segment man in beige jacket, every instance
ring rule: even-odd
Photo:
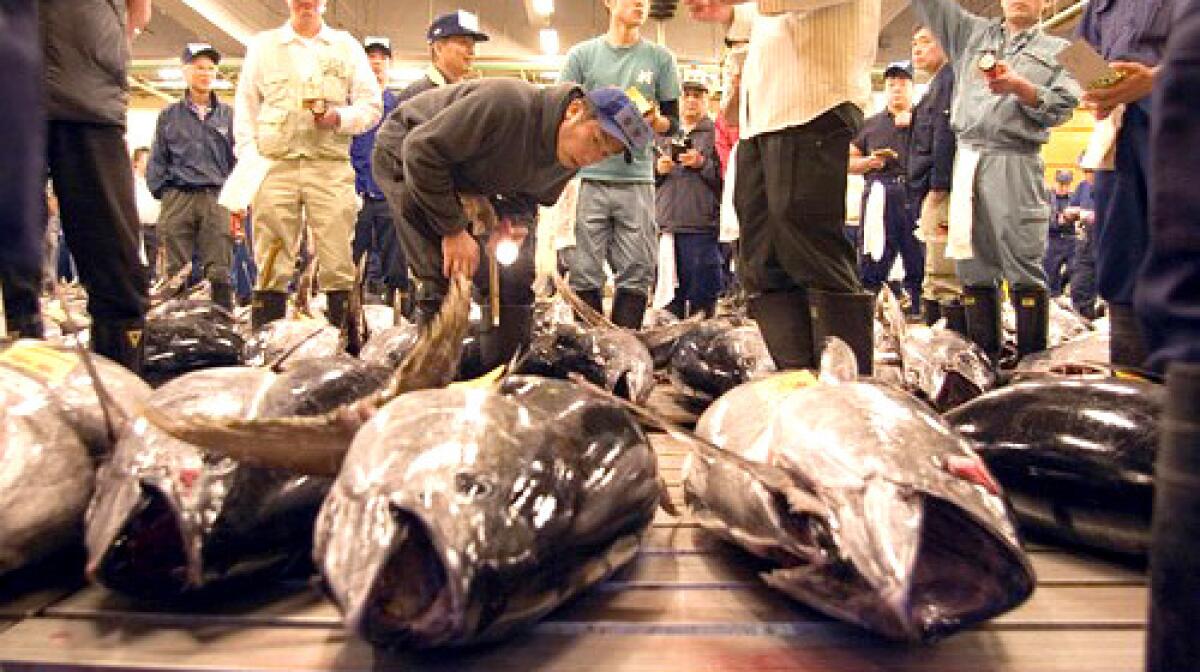
[[[350,244],[358,208],[349,150],[352,137],[373,127],[382,113],[382,92],[360,43],[349,33],[331,28],[320,18],[327,0],[286,0],[291,17],[284,26],[257,34],[248,48],[235,99],[235,137],[239,161],[253,152],[273,162],[253,202],[256,256],[260,280],[253,299],[252,322],[255,329],[286,314],[286,290],[301,234],[306,224],[313,240],[319,269],[318,281],[328,298],[328,317],[336,327],[346,323],[349,295],[355,277]],[[275,260],[269,268],[264,267],[270,256]]]

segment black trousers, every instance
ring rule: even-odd
[[[413,294],[418,301],[440,300],[448,291],[449,281],[443,274],[442,237],[428,217],[409,192],[402,178],[402,171],[396,160],[387,152],[377,150],[373,156],[373,170],[376,181],[385,195],[392,212],[401,249],[416,282]],[[536,222],[530,222],[527,236],[514,263],[500,269],[500,300],[503,305],[532,305],[534,301],[532,286],[535,276]],[[489,293],[489,268],[486,252],[486,237],[477,237],[481,250],[480,265],[473,279],[473,283],[484,304]]]
[[[363,204],[358,215],[352,246],[353,257],[357,265],[364,254],[369,255],[366,275],[367,281],[380,281],[389,289],[408,290],[408,273],[407,264],[397,239],[396,228],[392,213],[386,201],[363,196]]]
[[[739,274],[748,293],[753,294],[809,288],[842,293],[863,291],[858,275],[855,251],[845,235],[845,201],[849,142],[862,124],[862,113],[851,103],[844,103],[805,124],[741,140],[739,146],[734,201],[741,227]]]
[[[123,130],[121,126],[52,121],[47,126],[47,161],[60,207],[61,218],[67,244],[73,252],[82,282],[89,296],[88,310],[92,318],[106,320],[139,319],[145,315],[148,304],[148,269],[141,264],[138,252],[140,223],[135,203],[132,167],[126,148]]]
[[[0,81],[0,147],[4,148],[4,160],[0,161],[0,253],[0,288],[3,292],[6,316],[29,317],[38,314],[38,295],[42,275],[43,243],[47,218],[44,193],[44,151],[41,52],[37,14],[37,0],[6,0],[0,7],[0,62],[4,63],[4,73]]]

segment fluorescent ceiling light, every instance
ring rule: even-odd
[[[158,79],[163,80],[183,80],[183,73],[181,68],[175,67],[162,67],[157,70]]]
[[[546,55],[554,55],[559,53],[560,47],[559,36],[556,29],[550,28],[548,29],[543,29],[539,31],[539,40],[542,53]]]
[[[532,0],[532,8],[534,13],[543,17],[548,17],[554,13],[554,0]]]

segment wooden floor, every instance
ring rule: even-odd
[[[755,561],[707,536],[686,518],[676,519],[660,513],[638,558],[629,567],[514,640],[483,649],[416,656],[377,651],[342,630],[336,609],[310,585],[285,586],[214,607],[180,613],[137,604],[99,588],[46,577],[45,572],[0,586],[0,669],[7,671],[107,669],[174,670],[417,670],[490,671],[564,670],[618,672],[623,670],[753,672],[796,670],[830,672],[934,671],[979,672],[1134,672],[1141,670],[1147,593],[1141,571],[1042,545],[1029,548],[1040,585],[1024,606],[981,627],[930,646],[899,646],[830,620],[765,588],[754,574]],[[654,435],[666,479],[677,497],[683,449],[662,435]]]

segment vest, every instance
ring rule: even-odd
[[[331,43],[317,42],[316,57],[319,63],[308,78],[302,76],[284,39],[285,31],[276,30],[262,43],[264,47],[259,59],[262,82],[261,91],[263,98],[256,125],[256,142],[261,155],[269,159],[289,159],[348,160],[352,136],[332,130],[317,130],[310,109],[315,101],[323,101],[328,110],[348,104],[356,62],[348,49],[348,40]]]

